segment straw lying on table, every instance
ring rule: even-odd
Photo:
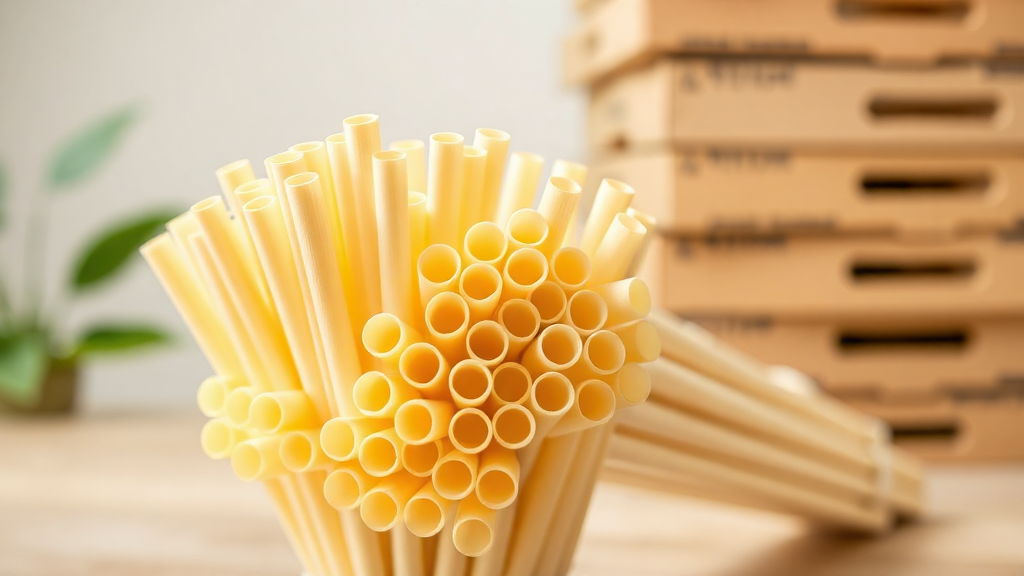
[[[482,576],[547,573],[570,559],[608,439],[613,414],[646,400],[651,382],[643,365],[657,357],[657,335],[636,325],[651,309],[644,285],[626,273],[636,267],[650,217],[626,213],[633,191],[623,183],[605,180],[597,193],[597,209],[580,229],[581,246],[575,231],[585,166],[558,161],[538,198],[543,158],[517,151],[505,169],[510,136],[498,130],[480,129],[471,147],[456,133],[434,134],[428,144],[408,139],[383,150],[376,115],[346,118],[344,133],[294,146],[265,160],[266,178],[257,179],[248,161],[237,161],[217,171],[223,197],[208,197],[141,249],[217,374],[201,383],[197,401],[210,420],[202,432],[202,448],[213,458],[229,459],[239,478],[263,483],[276,506],[284,532],[310,575]]]

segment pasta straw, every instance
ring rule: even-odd
[[[502,175],[504,174],[510,139],[509,134],[500,130],[485,128],[476,130],[473,146],[486,151],[486,160],[480,212],[473,218],[476,222],[490,220],[495,218],[501,186]]]
[[[526,152],[514,152],[511,157],[504,183],[501,190],[500,199],[494,221],[501,227],[505,227],[514,213],[518,210],[532,208],[539,185],[543,168],[544,160],[541,156]]]
[[[461,135],[449,132],[432,134],[430,140],[429,166],[427,186],[428,235],[430,244],[443,244],[453,247],[461,247],[461,239],[459,233],[464,156],[464,139]]]

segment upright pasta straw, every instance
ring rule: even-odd
[[[519,210],[532,207],[534,202],[542,175],[544,160],[541,156],[527,152],[514,152],[509,162],[501,192],[495,222],[500,226],[504,228],[513,214]]]
[[[280,204],[275,196],[265,196],[248,202],[243,210],[263,268],[292,352],[303,388],[315,404],[322,419],[326,420],[336,408],[334,396],[325,386],[325,375],[321,373],[322,349],[314,343],[312,333],[318,327],[309,325],[300,283],[291,251],[288,247],[288,239]]]
[[[462,189],[460,194],[461,204],[459,228],[457,240],[464,238],[469,228],[480,221],[480,215],[484,201],[484,190],[487,160],[486,156],[487,152],[482,148],[471,146],[463,146],[463,158]]]
[[[373,172],[373,155],[381,150],[381,142],[378,116],[370,113],[346,118],[343,123],[344,127],[353,205],[359,224],[361,261],[360,276],[364,283],[364,295],[367,299],[365,306],[371,316],[380,310],[380,282],[379,273],[373,266],[367,265],[379,255]]]
[[[482,198],[478,212],[474,219],[477,222],[494,220],[501,190],[501,183],[504,172],[510,141],[510,135],[504,131],[487,128],[481,128],[476,131],[474,138],[473,146],[486,151],[486,160]]]
[[[395,315],[404,322],[410,324],[414,322],[414,308],[411,269],[411,241],[409,230],[408,190],[406,160],[404,153],[392,151],[374,153],[373,166],[379,237],[379,259],[383,310]]]
[[[408,177],[408,186],[410,192],[417,192],[425,194],[427,187],[427,178],[425,144],[424,141],[415,139],[409,139],[392,142],[389,146],[389,150],[405,153],[406,158]]]
[[[579,245],[580,249],[591,258],[594,258],[598,245],[607,232],[612,222],[617,215],[627,210],[635,194],[635,189],[620,181],[606,178],[602,180],[596,193],[593,206],[586,219]]]
[[[586,181],[588,170],[586,165],[559,159],[553,163],[551,177],[564,177],[576,183],[580,186],[582,192],[586,187]],[[573,212],[564,236],[562,246],[577,246],[579,242],[579,218],[577,213],[580,208],[581,201]]]
[[[630,264],[627,270],[626,277],[632,277],[638,275],[644,263],[650,245],[654,237],[653,233],[649,233],[645,235],[636,251]],[[630,208],[628,208],[627,214],[635,219],[650,232],[655,230],[657,223],[656,218],[649,214]]]
[[[570,224],[574,220],[582,190],[581,186],[568,178],[555,176],[549,179],[539,204],[538,210],[548,223],[549,232],[546,240],[540,249],[548,258],[561,248]]]
[[[457,249],[462,247],[459,234],[464,156],[464,138],[456,133],[445,132],[431,135],[430,140],[429,164],[427,188],[428,238],[430,244],[444,244]]]

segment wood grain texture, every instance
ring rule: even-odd
[[[300,572],[261,486],[236,481],[226,463],[207,460],[198,447],[200,415],[175,414],[94,417],[32,421],[0,416],[0,576],[78,576],[136,574],[209,576],[296,575]],[[1024,574],[1024,464],[992,466],[932,467],[928,476],[929,513],[921,523],[903,527],[884,539],[858,539],[817,533],[791,518],[608,484],[598,485],[571,575],[576,576],[610,576],[623,574],[720,576],[806,574],[841,576],[861,574],[951,576],[983,574],[999,576]]]

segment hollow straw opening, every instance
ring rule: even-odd
[[[589,337],[585,345],[585,351],[587,358],[598,373],[604,375],[613,373],[621,368],[625,361],[625,349],[620,338],[610,331],[598,331]]]
[[[331,135],[325,138],[325,142],[329,144],[342,144],[346,143],[346,136],[343,132]]]
[[[238,197],[242,197],[253,194],[268,191],[268,180],[264,178],[259,179],[244,183],[240,185],[235,189],[234,194]]]
[[[276,154],[267,159],[267,163],[281,165],[294,163],[304,159],[304,155],[302,153],[294,151],[288,151]]]
[[[549,324],[558,320],[566,310],[567,302],[566,296],[562,288],[552,281],[544,281],[529,295],[528,299],[536,308],[539,314],[542,323]]]
[[[557,370],[565,369],[573,365],[579,358],[582,351],[582,344],[579,336],[573,329],[568,326],[556,324],[548,327],[539,337],[541,353],[548,361],[555,365]]]
[[[616,375],[615,382],[618,393],[628,402],[632,405],[644,402],[650,394],[652,385],[649,374],[645,368],[638,364],[625,364]]]
[[[324,483],[324,497],[330,505],[338,510],[353,509],[360,504],[362,497],[361,485],[352,471],[345,469],[337,469],[328,475]]]
[[[477,134],[481,136],[489,139],[506,141],[510,139],[510,135],[502,130],[486,128],[477,128]]]
[[[383,373],[372,371],[364,374],[357,379],[353,386],[353,401],[357,410],[365,414],[372,414],[377,413],[385,409],[392,400],[392,384]]]
[[[417,343],[408,347],[401,356],[399,362],[400,375],[408,382],[415,387],[422,388],[428,385],[436,379],[441,372],[442,358],[436,348],[424,343]]]
[[[379,119],[378,115],[374,114],[362,114],[348,117],[343,120],[343,124],[347,126],[360,126],[374,123],[378,121]]]
[[[491,528],[487,523],[475,518],[470,518],[457,523],[453,532],[453,541],[458,551],[467,556],[474,557],[485,553],[491,546],[493,539]]]
[[[570,381],[564,375],[549,372],[542,375],[535,380],[531,393],[533,404],[541,410],[551,415],[558,415],[565,412],[572,404],[574,397],[574,390]]]
[[[301,471],[306,469],[313,464],[315,449],[310,440],[306,435],[297,433],[291,433],[284,436],[280,449],[280,457],[285,467],[292,471]]]
[[[284,181],[285,187],[299,187],[308,185],[319,180],[319,175],[314,172],[304,172],[287,177]]]
[[[500,445],[513,450],[522,448],[528,445],[534,434],[536,425],[531,413],[525,408],[517,404],[505,405],[497,411],[493,418],[493,432],[494,438]]]
[[[386,531],[394,527],[398,520],[399,507],[393,497],[382,491],[368,493],[364,498],[360,507],[360,515],[367,527],[378,532]]]
[[[551,275],[558,282],[566,286],[577,287],[582,287],[589,278],[591,270],[591,263],[589,257],[580,249],[573,247],[565,247],[556,252],[551,262]]]
[[[646,227],[635,218],[625,213],[620,213],[615,216],[615,221],[629,232],[633,234],[638,234],[642,235],[647,233]]]
[[[540,330],[541,320],[539,313],[534,305],[524,299],[510,299],[498,311],[498,321],[512,336],[518,339],[533,339]]]
[[[387,355],[395,351],[401,340],[402,328],[398,318],[391,314],[381,313],[373,316],[365,324],[362,333],[362,344],[370,354],[378,357]]]
[[[211,209],[215,206],[222,204],[222,199],[218,196],[214,196],[202,200],[194,204],[190,209],[191,212],[200,212]]]
[[[441,335],[447,335],[455,333],[467,326],[469,322],[469,309],[465,301],[459,295],[452,292],[441,292],[432,298],[425,309],[425,320],[431,331]]]
[[[433,416],[429,408],[420,402],[413,401],[403,404],[395,414],[395,428],[399,437],[410,443],[420,443],[430,436],[434,426]]]
[[[580,411],[583,417],[592,422],[604,422],[613,415],[615,408],[615,395],[610,386],[599,380],[590,380],[581,384],[577,392]]]
[[[426,196],[424,193],[416,191],[409,191],[409,206],[411,207],[426,203]]]
[[[529,396],[531,380],[529,372],[519,363],[506,363],[497,367],[492,374],[493,388],[493,394],[500,401],[507,404],[522,404]]]
[[[533,249],[521,249],[511,255],[506,264],[506,273],[511,281],[517,285],[527,288],[531,288],[543,281],[547,275],[547,261],[540,251]]]
[[[349,460],[356,456],[357,447],[356,436],[351,424],[343,420],[333,419],[326,422],[321,429],[320,439],[322,448],[327,455],[334,460],[341,461]]]
[[[451,421],[449,431],[450,439],[457,449],[465,453],[474,454],[484,450],[490,442],[493,434],[490,420],[485,413],[477,409],[469,408],[456,412]]]
[[[372,435],[365,438],[358,451],[358,460],[368,474],[380,477],[390,474],[396,471],[399,465],[399,455],[398,448],[390,438],[383,436]]]
[[[319,149],[324,147],[323,142],[317,141],[310,141],[293,145],[289,149],[296,152],[305,153],[311,152]]]
[[[522,246],[532,247],[541,245],[547,238],[549,232],[547,222],[540,213],[532,209],[521,209],[511,215],[506,226],[507,236]]]
[[[517,495],[517,484],[507,471],[500,469],[491,469],[486,471],[479,476],[476,490],[479,501],[489,508],[498,509],[509,506]]]
[[[197,392],[197,403],[202,413],[210,418],[224,410],[228,393],[225,381],[221,378],[215,377],[205,379],[202,383]]]
[[[261,432],[266,433],[274,432],[281,426],[283,417],[283,409],[278,399],[272,396],[265,394],[261,394],[256,396],[252,401],[249,412],[249,423],[252,427]]]
[[[434,133],[430,137],[431,141],[444,144],[460,144],[464,141],[464,137],[460,134],[449,132]]]
[[[249,161],[244,159],[234,161],[221,167],[216,170],[215,175],[218,177],[223,177],[234,172],[245,169],[249,166]]]
[[[401,449],[401,461],[404,468],[412,474],[419,477],[429,476],[442,455],[441,450],[442,450],[440,440],[419,445],[408,444],[404,444]]]
[[[404,513],[404,518],[409,531],[421,538],[427,538],[441,531],[444,525],[444,514],[437,502],[429,498],[415,496],[407,503]]]
[[[250,408],[253,401],[253,391],[248,387],[243,387],[234,389],[227,397],[225,408],[225,412],[230,422],[238,426],[243,426],[247,425],[250,414]]]
[[[277,203],[277,198],[273,196],[261,196],[250,200],[243,205],[243,211],[248,212],[258,212]]]
[[[460,292],[468,298],[478,301],[483,301],[499,292],[501,288],[501,275],[492,265],[477,263],[469,266],[464,270],[460,279]]]
[[[467,338],[467,346],[470,356],[486,364],[495,364],[501,361],[507,353],[509,344],[507,335],[502,327],[497,323],[489,320],[480,322],[470,328]]]
[[[454,280],[459,271],[461,264],[460,258],[454,248],[444,244],[435,244],[424,249],[419,258],[418,265],[419,272],[428,281],[434,284],[445,284]]]
[[[461,361],[453,368],[449,376],[451,393],[456,400],[466,405],[478,405],[483,403],[490,394],[492,387],[492,380],[490,372],[485,366],[473,361]]]
[[[485,221],[474,224],[467,232],[464,241],[464,249],[467,255],[478,262],[491,264],[499,262],[504,256],[507,250],[507,239],[501,228],[492,222]]]
[[[262,456],[257,448],[249,444],[243,443],[235,448],[232,454],[231,461],[232,467],[237,477],[244,481],[251,481],[257,479],[263,468],[264,464]]]
[[[406,155],[404,152],[396,150],[383,150],[373,154],[373,158],[378,161],[387,162],[405,161]]]
[[[553,176],[549,178],[548,184],[564,193],[571,194],[580,194],[582,189],[578,183],[568,178],[560,176]]]
[[[433,474],[433,483],[436,491],[443,497],[450,500],[459,500],[471,493],[474,479],[472,470],[464,461],[457,459],[451,459],[439,463]]]
[[[607,322],[608,313],[607,306],[603,299],[596,293],[588,290],[581,290],[573,295],[569,300],[566,312],[567,321],[580,331],[588,334],[600,329]]]

